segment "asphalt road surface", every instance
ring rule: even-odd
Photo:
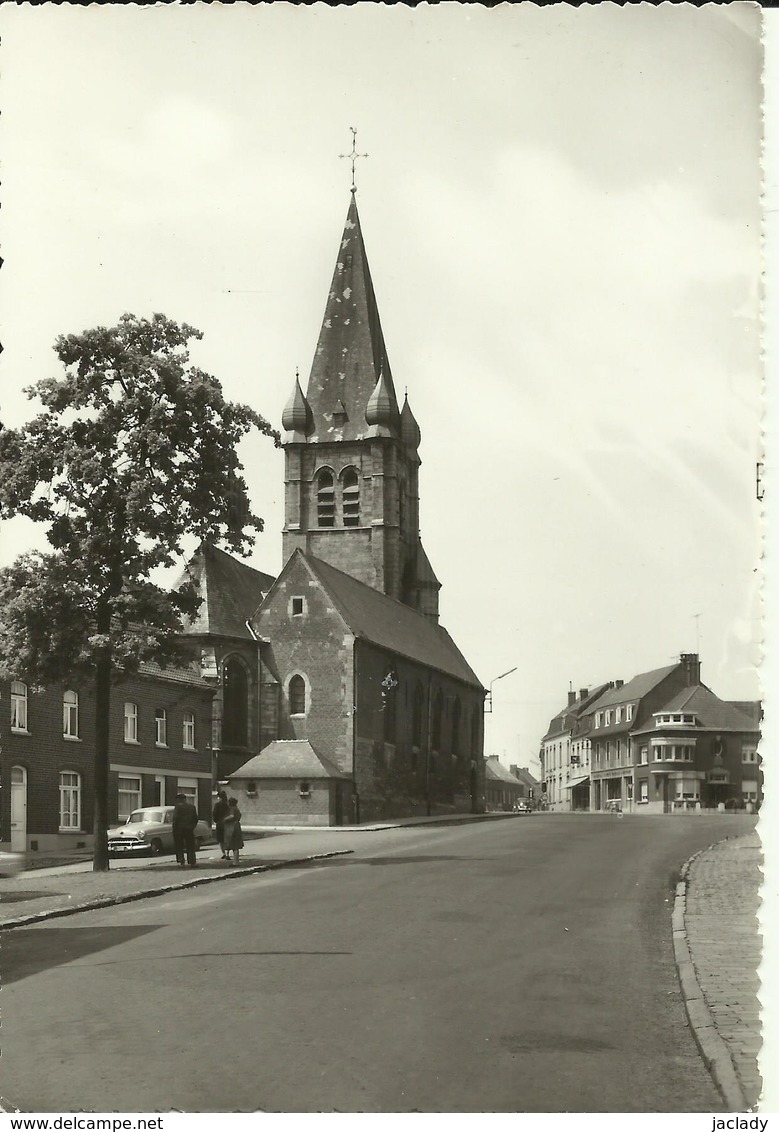
[[[721,1112],[723,1107],[687,1026],[673,961],[670,912],[678,869],[690,854],[725,835],[716,817],[618,817],[594,815],[537,815],[487,823],[424,827],[351,835],[356,855],[2,932],[2,1048],[0,1094],[24,1112],[246,1112]]]

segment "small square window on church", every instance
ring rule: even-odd
[[[304,613],[304,597],[292,597],[291,602],[291,612],[292,616],[302,616]]]

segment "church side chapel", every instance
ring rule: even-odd
[[[420,431],[407,399],[399,406],[384,340],[353,189],[317,346],[305,394],[297,377],[282,418],[285,471],[284,569],[274,582],[238,563],[232,582],[222,559],[205,589],[201,625],[192,626],[208,667],[219,676],[214,742],[216,775],[236,795],[247,824],[347,824],[407,815],[471,811],[483,808],[483,686],[438,619],[439,583],[419,538]],[[240,583],[246,583],[238,600],[219,590]],[[200,547],[201,560],[222,553]]]

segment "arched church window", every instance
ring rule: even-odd
[[[333,527],[335,523],[335,496],[333,474],[329,469],[323,469],[317,476],[317,522],[319,527]]]
[[[424,693],[421,685],[418,683],[415,688],[414,693],[412,720],[412,742],[414,747],[421,748],[422,744],[423,728]]]
[[[478,710],[474,709],[471,724],[471,758],[475,758],[479,750],[480,728],[480,715]]]
[[[343,523],[346,527],[359,525],[360,517],[360,493],[358,473],[354,467],[348,467],[343,472],[342,481],[343,487],[342,491]]]
[[[443,702],[440,690],[436,695],[433,703],[431,744],[432,750],[437,751],[441,749],[442,718],[443,712]]]
[[[289,699],[290,715],[305,715],[306,711],[306,691],[305,682],[302,676],[298,675],[294,675],[290,680],[289,687]]]
[[[231,658],[225,662],[223,670],[223,703],[222,726],[222,745],[227,746],[246,746],[248,742],[248,682],[245,668],[237,658]]]
[[[452,755],[457,756],[460,751],[460,730],[462,709],[459,697],[457,697],[454,702],[452,714],[451,745]]]

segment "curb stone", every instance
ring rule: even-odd
[[[680,986],[689,1024],[696,1044],[728,1111],[735,1112],[751,1112],[749,1107],[729,1049],[717,1030],[715,1021],[708,1008],[692,960],[685,924],[689,871],[694,861],[720,841],[694,853],[680,869],[680,880],[677,884],[672,916],[674,953]]]
[[[104,898],[64,908],[35,913],[0,924],[0,932],[49,919],[64,917],[87,911],[102,909],[208,884],[232,880],[244,876],[296,866],[320,860],[353,854],[353,850],[347,849],[309,855],[304,857],[240,868],[230,872],[213,875],[204,875],[176,884],[170,884],[120,896]]]

